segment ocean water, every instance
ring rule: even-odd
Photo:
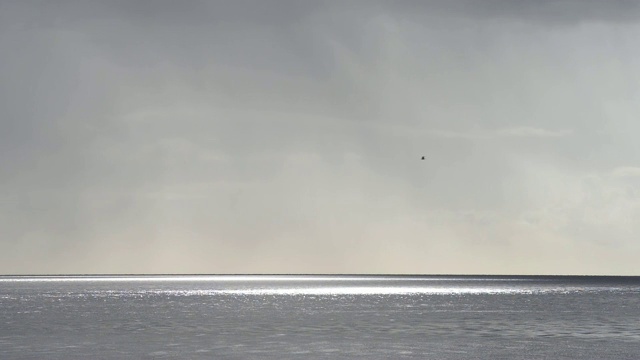
[[[0,277],[0,359],[374,359],[640,359],[640,277],[498,277],[422,276],[144,276],[88,277]]]

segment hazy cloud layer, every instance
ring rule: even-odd
[[[366,1],[233,1],[0,1],[0,245],[0,273],[256,273],[515,273],[634,274],[640,251],[640,142],[636,139],[640,129],[640,8],[635,1]]]

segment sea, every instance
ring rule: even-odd
[[[0,359],[362,359],[640,359],[640,277],[502,276],[392,276],[222,275],[210,276],[0,276]]]

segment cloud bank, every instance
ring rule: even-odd
[[[240,0],[227,2],[114,1],[4,2],[0,4],[0,205],[0,273],[401,273],[636,274],[638,254],[638,193],[640,88],[639,6],[633,1],[553,1],[531,4],[515,1],[317,2]]]

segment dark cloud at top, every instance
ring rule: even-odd
[[[604,1],[592,0],[579,1],[573,0],[552,0],[530,1],[497,0],[477,1],[470,0],[434,1],[417,1],[410,0],[397,2],[385,2],[386,8],[392,11],[398,9],[406,14],[423,15],[433,12],[441,12],[475,18],[498,19],[512,19],[548,25],[575,25],[582,22],[602,22],[606,23],[629,22],[636,22],[640,16],[640,5],[637,1],[625,0]]]

